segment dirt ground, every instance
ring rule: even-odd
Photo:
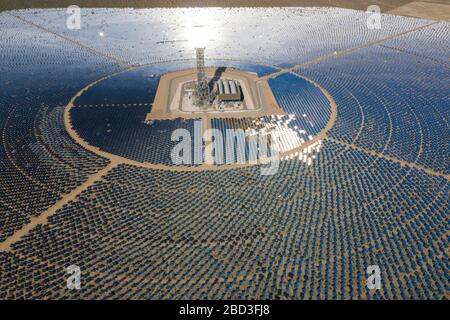
[[[434,3],[422,1],[412,2],[395,9],[388,11],[388,13],[397,15],[417,17],[433,20],[443,20],[450,21],[450,0],[446,4],[442,3]]]

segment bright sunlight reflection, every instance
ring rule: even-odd
[[[218,19],[214,19],[214,11],[210,9],[202,9],[198,8],[196,9],[192,9],[189,13],[187,20],[185,16],[186,25],[184,29],[185,34],[183,38],[187,39],[189,41],[189,45],[193,48],[202,47],[207,47],[209,42],[217,40],[220,38]]]

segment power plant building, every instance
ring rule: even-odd
[[[242,99],[242,91],[239,82],[234,80],[225,80],[219,79],[216,84],[217,94],[218,92],[217,97],[219,101],[241,101]]]

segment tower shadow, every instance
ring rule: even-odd
[[[212,89],[213,91],[214,85],[218,80],[219,80],[222,75],[226,70],[228,68],[224,67],[218,67],[215,72],[213,77],[211,79],[208,84],[211,91]]]

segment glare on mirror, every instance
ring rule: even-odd
[[[191,48],[206,47],[211,41],[215,41],[220,39],[220,28],[219,24],[218,19],[214,19],[215,15],[213,9],[206,9],[196,8],[188,11],[186,17],[184,17],[185,25],[183,29],[184,31],[184,36],[183,38],[187,40]]]

